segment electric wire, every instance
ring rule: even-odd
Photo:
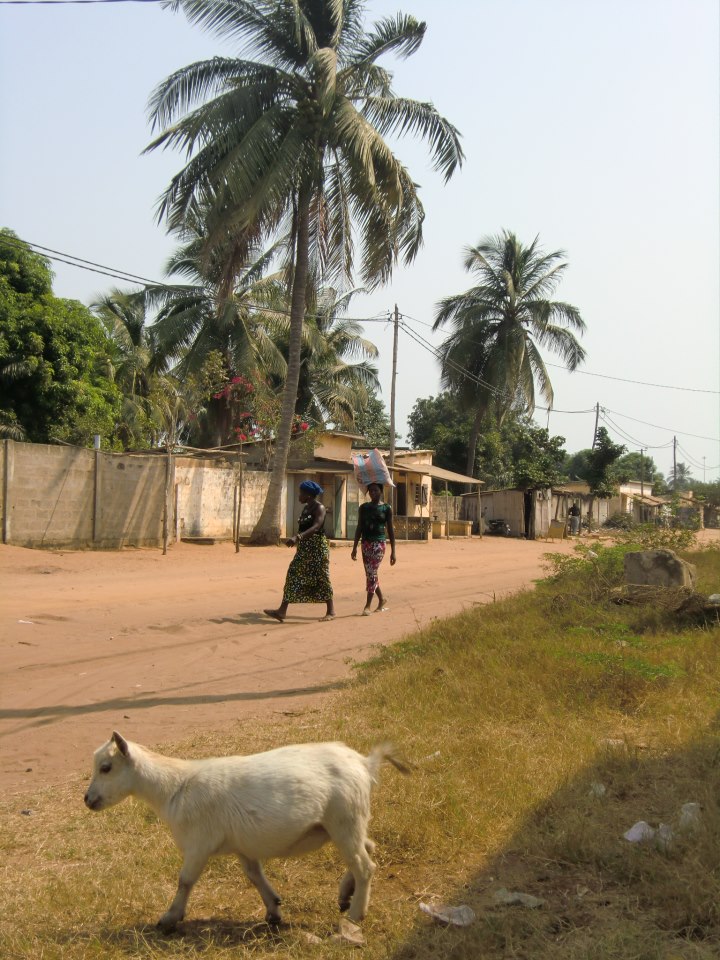
[[[47,6],[58,5],[81,4],[118,3],[156,3],[165,2],[165,0],[0,0],[0,5],[30,6],[35,5],[43,5]]]
[[[146,278],[140,275],[110,267],[28,241],[21,241],[9,236],[2,236],[3,241],[19,249],[30,247],[35,251],[41,251],[40,255],[47,259],[125,282],[136,283],[148,289],[161,290],[171,293],[189,293],[194,292],[199,296],[197,288],[186,285],[171,284]],[[283,316],[291,316],[291,310],[243,301],[242,305],[248,309],[267,314]],[[362,317],[343,317],[343,321],[361,324],[377,322],[386,323],[389,318],[385,312],[382,316]],[[207,300],[218,305],[237,305],[237,301],[230,298],[221,298],[204,288],[202,294]],[[308,319],[323,319],[320,314],[305,314]]]
[[[644,421],[630,416],[617,411],[610,410],[607,408],[602,408],[607,412],[619,417],[625,418],[641,424],[665,431],[666,430],[676,435],[681,435],[716,443],[720,442],[716,438],[693,434],[686,431],[678,430]]]
[[[571,371],[565,366],[546,361],[545,366],[564,371],[569,373],[595,377],[634,385],[688,392],[703,393],[713,395],[720,395],[720,390],[711,390],[703,388],[693,388],[667,384],[661,384],[620,377],[578,369]],[[405,314],[406,318],[434,330],[434,325]],[[479,341],[465,340],[464,342],[482,346]]]
[[[124,282],[136,283],[144,287],[175,293],[191,292],[187,285],[175,285],[150,279],[138,274],[112,267],[28,241],[3,235],[3,241],[20,249],[30,247],[48,259]],[[443,356],[441,347],[436,347],[405,322],[398,324],[404,333],[439,362],[448,366],[457,373],[503,400],[512,400],[508,392],[496,387],[455,361]],[[655,424],[603,407],[602,411],[605,415],[609,413],[660,430],[667,430],[677,434],[714,443],[718,442],[716,438],[699,435]],[[714,394],[720,392],[637,381],[577,370],[573,372],[644,386]],[[664,449],[672,444],[652,445],[640,442],[608,418],[608,425],[625,440],[647,449]],[[391,312],[387,311],[382,314],[369,317],[343,317],[343,321],[361,324],[378,322],[386,324],[392,320]],[[242,305],[248,309],[272,315],[290,316],[290,310],[266,306],[246,301]],[[567,415],[593,413],[594,407],[587,410],[564,410],[535,405],[536,411]],[[210,301],[219,305],[236,304],[231,298],[219,298],[210,291],[205,290],[201,293]],[[432,325],[403,313],[402,320],[408,320],[432,328]],[[125,2],[125,0],[82,0],[82,2]],[[552,363],[546,365],[565,370],[568,369]],[[310,319],[320,319],[320,315],[308,315]],[[49,2],[70,2],[70,0],[49,0]],[[150,2],[150,0],[134,0],[134,2]],[[7,3],[12,0],[0,0]],[[21,0],[28,3],[32,0]]]

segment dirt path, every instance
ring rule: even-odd
[[[392,609],[361,620],[364,583],[361,562],[352,563],[347,545],[331,550],[331,566],[338,616],[334,622],[319,623],[322,606],[294,606],[284,625],[267,620],[261,609],[278,603],[290,552],[287,548],[242,548],[236,556],[231,544],[208,546],[177,544],[164,558],[158,550],[128,550],[116,553],[47,552],[0,545],[0,786],[7,794],[62,780],[67,774],[89,769],[91,751],[117,727],[133,739],[150,744],[179,740],[197,730],[220,730],[240,717],[305,708],[350,672],[348,661],[366,658],[373,643],[389,643],[430,620],[529,586],[542,572],[541,555],[549,551],[571,552],[570,544],[488,538],[398,545],[398,565],[383,564],[380,577]]]

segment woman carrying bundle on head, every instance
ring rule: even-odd
[[[391,548],[390,565],[396,564],[395,541],[391,506],[382,501],[383,489],[379,483],[370,483],[366,489],[371,501],[359,505],[358,519],[351,559],[356,561],[358,543],[362,540],[361,552],[366,576],[366,587],[367,597],[365,606],[362,612],[363,616],[370,615],[373,595],[377,596],[378,601],[376,611],[381,612],[387,610],[387,601],[381,590],[378,580],[378,571],[385,554],[386,540],[390,541]]]
[[[287,547],[296,546],[298,551],[288,567],[281,605],[276,609],[265,609],[264,613],[280,622],[284,621],[289,603],[326,603],[326,614],[320,619],[325,621],[334,619],[335,615],[332,586],[329,575],[329,546],[323,528],[326,512],[324,505],[316,498],[323,493],[323,488],[313,481],[307,480],[300,483],[299,498],[303,508],[298,524],[298,533],[286,541]]]

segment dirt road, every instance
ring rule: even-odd
[[[331,572],[338,616],[334,622],[318,622],[323,606],[294,606],[285,624],[269,621],[261,609],[278,604],[291,552],[286,548],[242,548],[237,555],[232,545],[175,545],[164,558],[159,550],[127,550],[115,553],[47,552],[0,545],[0,686],[0,787],[7,792],[26,791],[89,768],[90,752],[117,727],[133,739],[150,744],[179,740],[197,730],[221,730],[240,717],[300,709],[317,700],[350,672],[349,661],[365,658],[374,643],[389,643],[428,621],[521,589],[542,574],[542,554],[551,551],[571,552],[572,544],[487,538],[398,544],[398,565],[382,564],[381,579],[391,610],[365,619],[358,616],[365,598],[362,564],[351,562],[348,544],[331,550]]]

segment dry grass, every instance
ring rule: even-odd
[[[596,593],[597,569],[586,560],[530,594],[468,611],[378,653],[377,659],[359,669],[357,680],[321,710],[270,724],[243,725],[223,739],[199,737],[176,747],[184,755],[248,752],[296,740],[343,739],[363,750],[379,739],[393,739],[418,768],[408,780],[387,767],[375,798],[373,828],[379,866],[366,932],[365,957],[401,960],[481,958],[485,960],[709,960],[720,955],[720,761],[718,630],[710,626],[680,628],[651,609],[618,607]],[[97,816],[82,808],[83,782],[1,806],[0,956],[8,960],[118,958],[336,957],[351,948],[330,940],[340,865],[332,848],[301,861],[271,862],[267,871],[284,896],[287,926],[274,933],[262,921],[262,906],[231,859],[216,860],[193,892],[187,919],[176,936],[164,937],[152,925],[173,895],[179,857],[164,827],[142,806],[132,801]],[[672,823],[687,800],[702,803],[703,815],[697,834],[681,837],[667,852],[628,844],[621,836],[636,820]],[[478,920],[466,930],[440,928],[421,915],[416,904],[431,899],[473,907]],[[713,593],[720,580],[720,551],[704,551],[693,558],[700,570],[700,588]],[[546,901],[539,910],[495,905],[493,894],[500,887],[531,893]],[[606,790],[601,798],[591,788],[599,782]]]

